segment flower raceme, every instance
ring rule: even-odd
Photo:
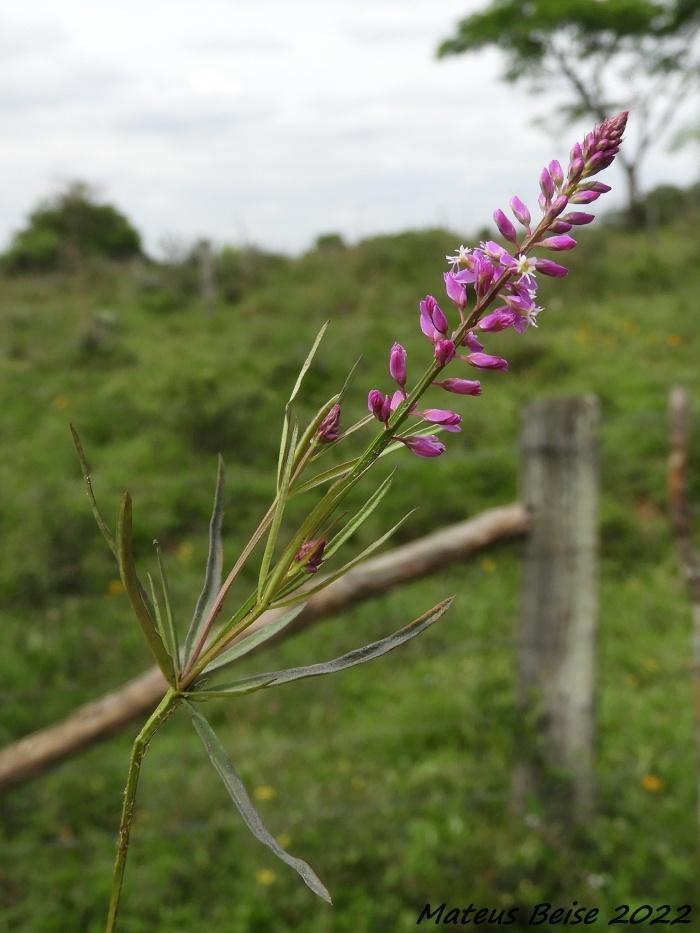
[[[390,374],[400,388],[392,397],[373,388],[368,397],[368,410],[390,431],[405,414],[416,415],[446,431],[459,430],[459,416],[447,411],[444,418],[435,417],[436,408],[418,412],[415,403],[430,384],[454,394],[481,395],[481,382],[458,377],[434,378],[455,359],[479,369],[507,371],[507,360],[485,352],[474,331],[490,334],[510,328],[519,333],[536,324],[542,308],[537,304],[538,274],[556,278],[566,277],[569,269],[551,259],[532,254],[536,251],[567,252],[578,244],[569,231],[592,222],[595,215],[579,210],[567,210],[571,205],[588,205],[611,189],[607,184],[589,179],[611,164],[619,150],[629,113],[623,112],[602,123],[572,147],[567,170],[555,159],[540,171],[538,204],[542,217],[533,228],[532,211],[517,195],[510,199],[510,208],[523,233],[500,207],[492,216],[499,232],[511,249],[490,240],[473,249],[461,244],[454,254],[446,257],[450,267],[443,275],[446,296],[458,313],[458,322],[451,331],[449,319],[434,296],[428,295],[419,302],[419,323],[422,334],[433,344],[434,363],[412,392],[407,391],[407,351],[395,342],[390,355]],[[437,457],[446,449],[435,436],[391,435],[420,457]],[[470,349],[467,355],[456,352],[461,345]],[[485,313],[496,300],[499,306]]]

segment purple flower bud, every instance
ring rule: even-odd
[[[570,153],[570,161],[572,162],[576,160],[582,160],[583,154],[581,145],[577,141],[572,147]]]
[[[436,457],[441,455],[446,449],[444,444],[440,442],[436,436],[427,436],[423,437],[405,437],[407,438],[395,437],[394,439],[403,443],[415,454],[422,457]]]
[[[371,389],[368,395],[368,409],[372,415],[380,421],[385,423],[391,415],[390,403],[390,399],[377,389]]]
[[[449,339],[438,339],[435,343],[435,361],[442,366],[447,365],[455,356],[456,351],[454,342]]]
[[[544,194],[540,194],[538,197],[538,205],[540,209],[544,213],[547,209],[548,201]]]
[[[569,200],[566,195],[561,195],[554,199],[548,212],[548,215],[552,218],[558,217],[567,206]]]
[[[589,190],[576,191],[577,192],[570,197],[570,202],[574,204],[588,204],[593,202],[600,197],[600,192]]]
[[[556,251],[563,251],[572,249],[576,247],[577,241],[566,234],[543,238],[537,245]]]
[[[542,194],[548,202],[549,202],[554,194],[555,188],[550,173],[546,167],[541,170],[539,181]]]
[[[567,233],[572,229],[572,224],[558,218],[549,225],[549,232],[556,234]]]
[[[481,319],[478,325],[480,330],[487,332],[496,332],[501,331],[513,325],[520,316],[517,312],[508,307],[499,307],[492,312]]]
[[[444,335],[448,332],[449,325],[448,321],[444,313],[433,296],[429,295],[419,303],[420,313],[420,324],[422,332],[431,340],[436,340],[440,334]]]
[[[390,352],[389,369],[391,377],[397,382],[399,386],[404,387],[407,379],[407,368],[406,364],[407,358],[407,354],[405,348],[398,343],[394,343]]]
[[[513,259],[504,247],[494,241],[486,241],[481,244],[484,254],[487,258],[500,263],[507,263]],[[478,273],[480,266],[480,261],[484,258],[477,255],[475,261],[476,278],[478,277]]]
[[[476,352],[462,358],[471,365],[477,368],[484,369],[490,369],[507,371],[508,365],[506,360],[502,358],[479,352]]]
[[[422,412],[422,416],[427,422],[438,424],[445,430],[449,432],[460,432],[461,417],[459,414],[450,410],[438,409],[428,409]]]
[[[529,227],[531,220],[531,214],[526,204],[518,197],[514,196],[510,201],[510,205],[514,215],[523,226],[527,228]]]
[[[563,277],[567,275],[569,270],[565,267],[549,259],[537,259],[537,271],[541,272],[545,275],[555,277]]]
[[[448,378],[443,380],[434,382],[433,385],[439,386],[447,391],[460,395],[479,396],[482,392],[481,383],[477,380],[470,380],[458,378]]]
[[[561,187],[564,181],[564,175],[562,167],[558,160],[552,160],[548,167],[551,178],[557,188]]]
[[[301,546],[295,557],[296,561],[304,564],[304,570],[309,573],[316,573],[323,561],[323,554],[326,544],[326,540],[322,538],[319,539],[307,540]]]
[[[585,212],[576,211],[565,214],[559,219],[571,225],[583,225],[591,223],[595,219],[595,215]]]
[[[493,218],[500,232],[504,238],[514,243],[517,243],[517,232],[515,227],[502,210],[499,208],[494,211]]]
[[[465,286],[459,283],[456,279],[454,274],[450,272],[443,273],[447,296],[462,311],[466,305],[466,290]]]
[[[338,439],[339,435],[339,426],[341,410],[340,404],[336,403],[332,407],[322,421],[318,429],[317,436],[319,442],[325,443],[329,443]]]
[[[591,181],[587,180],[578,186],[578,190],[581,191],[587,190],[594,191],[600,194],[606,193],[612,190],[611,186],[598,181]]]

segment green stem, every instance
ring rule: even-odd
[[[181,699],[181,695],[171,688],[140,731],[133,744],[124,796],[113,875],[112,887],[106,929],[106,933],[115,933],[127,856],[136,795],[142,760],[153,735],[175,709]]]

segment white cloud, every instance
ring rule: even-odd
[[[220,241],[248,238],[276,248],[303,249],[321,230],[338,229],[349,236],[444,222],[472,232],[515,192],[533,198],[539,167],[555,154],[565,159],[571,138],[553,143],[528,124],[548,102],[501,83],[498,54],[436,62],[434,48],[477,0],[355,0],[352,4],[339,0],[197,0],[166,0],[107,2],[26,0],[0,23],[0,115],[4,132],[0,155],[5,211],[0,221],[0,239],[17,227],[35,201],[64,179],[82,178],[95,183],[134,220],[152,247],[166,234],[188,237],[206,235]],[[689,181],[696,174],[692,157],[658,154],[645,173],[647,183],[663,177]]]

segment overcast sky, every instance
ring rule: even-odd
[[[449,35],[460,16],[484,4],[479,0],[125,0],[23,0],[0,11],[0,177],[2,181],[0,240],[4,244],[37,200],[71,179],[97,184],[103,196],[127,212],[154,251],[162,239],[207,236],[218,242],[251,242],[292,252],[307,248],[320,232],[339,231],[352,240],[368,234],[441,224],[472,233],[515,193],[534,200],[540,166],[556,155],[564,161],[575,133],[554,141],[531,124],[547,108],[547,99],[501,83],[498,52],[435,61],[437,41]],[[681,183],[697,179],[697,157],[691,152],[671,157],[661,149],[646,164],[642,179],[646,186],[665,180]]]

